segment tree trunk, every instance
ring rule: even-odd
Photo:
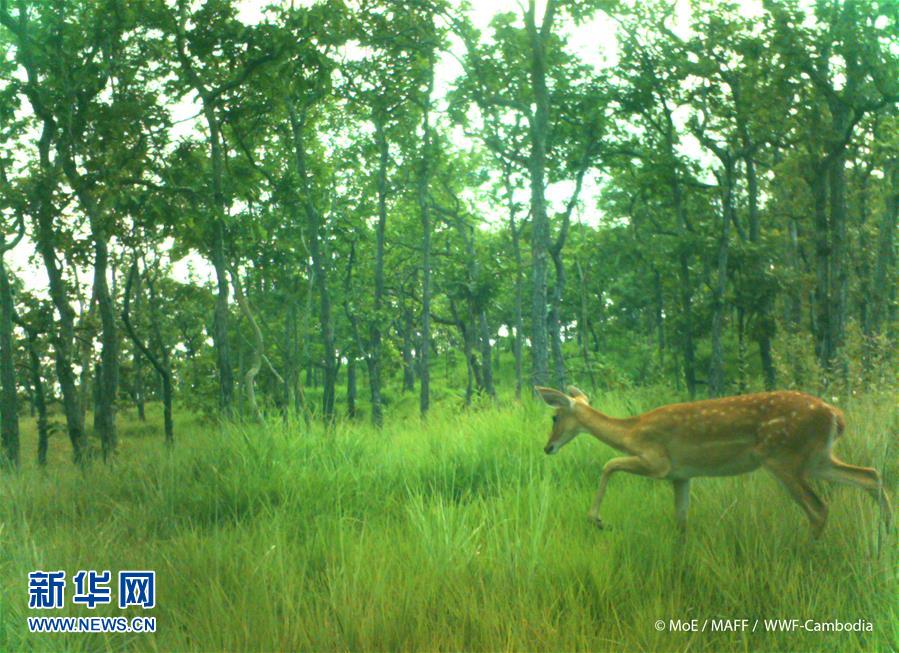
[[[738,394],[744,394],[747,390],[747,370],[746,355],[745,332],[746,321],[745,317],[746,313],[742,305],[736,308],[737,317],[736,322],[738,338]]]
[[[307,259],[306,270],[307,282],[305,310],[303,315],[301,331],[302,343],[301,355],[305,365],[305,386],[312,386],[312,376],[311,371],[312,367],[311,356],[309,348],[310,336],[310,318],[313,308],[313,298],[314,272]],[[305,399],[304,385],[301,380],[302,374],[298,368],[297,373],[297,398],[300,403],[297,407],[302,413],[307,427],[311,422],[311,413]]]
[[[286,312],[284,321],[283,348],[284,373],[282,390],[283,394],[283,417],[286,423],[295,403],[294,388],[296,364],[297,363],[295,355],[296,349],[295,345],[297,314],[295,300],[291,291],[290,296],[286,298]]]
[[[254,317],[247,300],[243,292],[237,270],[232,266],[230,270],[236,300],[253,333],[253,341],[250,366],[246,370],[244,374],[244,382],[247,401],[249,408],[257,422],[264,423],[264,418],[256,400],[255,385],[255,380],[261,368],[264,351],[263,334]]]
[[[357,387],[356,360],[355,356],[348,353],[347,372],[347,414],[350,419],[355,419],[357,412],[356,405]]]
[[[772,312],[773,298],[767,282],[763,286],[763,295],[759,304],[757,319],[759,324],[755,329],[764,381],[765,389],[770,391],[776,387],[776,376],[771,349],[771,341],[775,333],[776,325]],[[755,246],[756,272],[760,279],[766,275],[765,265],[767,259],[761,254],[760,239],[761,232],[758,206],[759,196],[758,183],[754,160],[751,154],[747,153],[744,158],[747,181],[747,188],[749,203],[749,240]]]
[[[589,336],[589,327],[588,306],[586,293],[587,281],[582,268],[580,261],[576,259],[575,262],[578,275],[580,304],[580,313],[578,321],[578,327],[581,352],[585,368],[589,378],[592,390],[596,391],[596,382],[589,354],[588,338]]]
[[[320,301],[320,319],[322,331],[323,359],[324,374],[322,407],[324,419],[328,422],[333,421],[335,414],[335,393],[337,368],[333,317],[331,299],[325,262],[328,258],[327,251],[327,242],[322,233],[322,217],[312,198],[311,187],[307,171],[304,135],[305,112],[298,113],[291,97],[287,95],[285,99],[288,110],[294,149],[296,167],[302,191],[302,200],[306,215],[309,251],[312,261],[315,281]]]
[[[460,324],[469,350],[465,355],[474,362],[473,350],[475,337],[478,341],[478,347],[481,358],[480,365],[473,363],[479,392],[484,391],[492,398],[496,396],[493,382],[492,349],[485,311],[482,305],[485,300],[470,289],[479,287],[480,269],[475,244],[474,230],[458,212],[450,212],[454,219],[453,221],[465,248],[467,283],[469,288],[466,299],[468,323],[467,327],[459,320],[454,311],[454,316]]]
[[[95,317],[96,309],[96,288],[92,287],[89,303],[85,305],[82,298],[78,298],[81,309],[77,327],[79,352],[81,370],[79,376],[79,406],[82,421],[86,422],[88,412],[94,393],[92,387],[92,377],[94,370],[92,363],[92,358],[94,351],[94,342],[96,338],[96,321]],[[73,267],[74,282],[77,287],[79,281]]]
[[[378,152],[377,188],[378,202],[378,221],[376,227],[376,249],[374,279],[374,313],[370,321],[370,338],[368,356],[370,360],[368,367],[371,399],[371,418],[374,425],[380,427],[383,421],[381,394],[381,317],[384,289],[384,253],[387,216],[386,202],[387,198],[387,169],[389,162],[389,154],[383,118],[377,114],[375,121],[375,133]]]
[[[403,324],[401,337],[402,343],[403,369],[403,385],[402,389],[403,393],[414,390],[415,376],[415,362],[413,354],[412,335],[413,328],[412,315],[411,311],[404,304],[403,311]]]
[[[2,258],[7,248],[4,244],[0,250],[0,385],[3,389],[0,393],[0,432],[5,464],[12,468],[17,468],[19,464],[19,429],[16,375],[14,362],[13,329],[14,304],[10,281]]]
[[[689,268],[689,256],[686,251],[682,251],[679,256],[679,278],[681,306],[683,321],[683,338],[682,342],[684,369],[684,377],[688,392],[691,399],[695,398],[696,394],[695,351],[693,332],[692,303],[692,286]]]
[[[512,237],[513,253],[515,267],[513,329],[514,329],[513,352],[515,363],[515,377],[516,381],[515,392],[516,399],[520,399],[523,385],[522,355],[523,335],[523,269],[520,242],[520,230],[515,224],[514,208],[511,204],[511,190],[509,194],[510,210],[510,229]]]
[[[656,342],[658,351],[659,363],[660,369],[664,368],[665,336],[664,321],[664,309],[661,276],[657,268],[653,268],[654,290],[654,315],[656,330]]]
[[[682,333],[683,372],[689,396],[692,400],[696,394],[696,371],[692,305],[693,289],[689,265],[690,257],[689,241],[692,231],[688,218],[687,207],[678,175],[677,164],[677,152],[675,146],[675,129],[672,113],[664,99],[661,104],[665,117],[664,135],[666,146],[666,152],[671,161],[671,170],[669,180],[681,241],[678,246],[680,301],[683,323]]]
[[[793,333],[798,333],[801,327],[802,317],[802,294],[798,282],[801,272],[801,256],[798,235],[798,227],[796,219],[791,217],[788,222],[789,244],[790,257],[795,281],[789,285],[786,306],[786,320],[787,328]]]
[[[139,421],[146,422],[145,409],[145,391],[143,375],[143,357],[135,346],[133,353],[133,397]],[[136,309],[140,310],[139,305]],[[142,296],[138,293],[138,297]]]
[[[848,244],[846,211],[845,180],[845,152],[842,151],[832,160],[829,171],[830,209],[830,235],[831,239],[830,258],[830,340],[831,354],[836,355],[843,346],[848,298],[847,250]],[[848,371],[842,364],[838,372],[844,379]],[[845,121],[837,116],[836,120]]]
[[[815,170],[811,183],[814,212],[816,279],[814,295],[815,309],[815,325],[814,334],[819,362],[825,370],[829,370],[832,357],[830,314],[831,309],[830,292],[830,250],[828,220],[826,206],[827,192],[825,170]]]
[[[419,357],[420,369],[420,413],[422,417],[426,416],[430,406],[430,347],[431,331],[430,327],[431,285],[431,229],[432,229],[428,191],[432,167],[433,147],[431,140],[430,110],[434,81],[434,54],[432,50],[429,54],[429,73],[422,118],[422,143],[417,182],[417,200],[422,226],[422,313],[421,343]]]
[[[231,416],[233,409],[234,384],[228,330],[229,312],[228,303],[229,287],[227,277],[227,263],[225,225],[225,203],[223,191],[223,159],[219,121],[213,103],[201,93],[206,121],[210,133],[209,137],[212,163],[213,218],[210,257],[216,276],[217,292],[214,313],[213,341],[217,356],[220,386],[219,404],[223,414],[227,417]]]
[[[38,438],[37,459],[38,465],[45,466],[47,462],[47,456],[49,437],[49,425],[44,387],[42,377],[40,356],[36,347],[37,331],[26,330],[28,341],[28,348],[29,364],[33,389],[33,399],[37,414],[37,424]]]
[[[530,180],[532,226],[532,344],[532,383],[536,385],[546,385],[548,379],[547,340],[547,256],[549,248],[549,224],[545,199],[546,149],[549,121],[549,94],[546,82],[546,43],[552,23],[553,0],[548,1],[545,12],[550,12],[548,22],[546,13],[543,22],[545,29],[538,30],[536,23],[536,10],[534,0],[529,0],[525,18],[529,38],[530,76],[534,106],[533,113],[529,116],[530,138],[529,174]]]
[[[463,355],[466,362],[467,381],[465,397],[465,406],[470,408],[475,388],[479,394],[483,391],[482,381],[477,359],[474,354],[473,338],[470,325],[459,315],[454,301],[450,299],[450,307],[453,320],[453,324],[457,327],[462,340],[463,350]],[[469,311],[468,318],[472,317]]]
[[[127,277],[124,293],[124,302],[122,314],[122,319],[126,332],[133,343],[146,357],[159,375],[161,380],[164,415],[164,423],[165,441],[168,446],[174,445],[173,432],[171,366],[168,352],[162,340],[159,329],[153,329],[160,354],[158,358],[139,337],[130,320],[130,298],[134,277],[139,274],[136,260]],[[150,306],[152,313],[151,319],[152,323],[158,323],[160,318],[157,308],[157,302],[152,282],[147,281],[150,294]]]
[[[68,301],[66,285],[58,265],[56,252],[53,244],[56,238],[52,225],[52,208],[49,204],[53,191],[42,184],[37,212],[37,246],[45,265],[49,281],[51,299],[59,315],[58,327],[53,333],[54,356],[69,438],[72,446],[74,462],[79,465],[86,463],[87,442],[85,434],[82,407],[71,362],[73,353],[74,333],[74,312]]]
[[[481,358],[484,386],[485,390],[490,397],[494,399],[496,398],[493,375],[492,348],[490,340],[490,332],[485,311],[482,307],[478,314],[478,320]]]
[[[711,396],[715,397],[723,395],[725,382],[723,345],[722,341],[725,306],[724,298],[726,289],[730,226],[734,217],[733,210],[734,163],[728,154],[723,157],[724,172],[721,180],[723,187],[723,195],[721,217],[721,234],[719,238],[716,282],[713,290],[712,307],[711,356],[709,374],[709,391]]]
[[[550,308],[548,324],[554,370],[554,380],[557,388],[565,388],[568,382],[563,358],[561,332],[560,315],[564,282],[564,266],[561,256],[561,252],[551,248],[550,252],[553,260],[555,272],[555,283],[553,289],[553,295]]]
[[[874,273],[874,294],[872,300],[871,320],[872,332],[877,334],[888,333],[889,326],[895,322],[895,318],[896,270],[896,260],[894,244],[897,221],[899,217],[899,166],[894,159],[888,167],[887,175],[890,180],[889,194],[879,227],[877,247],[877,256]],[[884,323],[888,328],[884,330]]]
[[[94,237],[95,241],[94,282],[101,322],[101,344],[102,342],[100,372],[96,380],[98,391],[97,411],[95,415],[95,421],[100,437],[104,462],[109,462],[115,453],[117,445],[116,412],[115,400],[117,395],[119,366],[118,353],[118,337],[113,297],[111,297],[107,281],[108,253],[106,238],[104,234],[95,231]]]
[[[144,391],[144,358],[137,347],[134,347],[133,358],[132,356],[133,374],[132,385],[134,392],[134,404],[137,409],[137,418],[142,422],[147,421],[146,411],[144,406],[146,399]],[[143,302],[143,294],[141,286],[141,279],[138,275],[136,282],[134,308],[140,314]]]
[[[285,420],[291,411],[308,419],[308,413],[306,406],[305,395],[301,378],[301,337],[303,342],[302,347],[305,348],[308,317],[311,307],[307,307],[306,314],[304,314],[302,330],[299,323],[297,297],[299,290],[298,281],[294,280],[291,296],[288,300],[288,318],[285,325],[285,356],[286,366],[284,378],[285,400],[284,412]]]

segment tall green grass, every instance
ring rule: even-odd
[[[54,442],[56,457],[45,473],[27,464],[18,475],[3,477],[0,513],[0,651],[75,651],[363,651],[676,651],[887,651],[897,649],[896,541],[881,534],[874,502],[853,488],[821,487],[832,510],[823,540],[812,542],[802,513],[767,474],[694,481],[690,534],[683,543],[675,536],[671,488],[666,483],[619,474],[612,480],[603,515],[611,530],[597,531],[585,519],[602,464],[615,453],[586,435],[550,459],[541,452],[550,425],[546,407],[530,402],[462,413],[438,409],[424,425],[415,417],[392,421],[380,432],[360,423],[340,423],[331,431],[273,420],[265,425],[215,425],[182,419],[177,448],[169,453],[151,428],[124,421],[121,456],[112,468],[96,463],[84,474],[65,462],[62,438]],[[104,569],[157,570],[157,634],[30,634],[27,630],[27,573],[36,569]],[[893,491],[899,469],[887,446],[897,431],[895,398],[867,396],[846,407],[851,427],[836,448],[846,461],[880,467]],[[870,621],[871,633],[765,632],[668,632],[668,620],[710,618]],[[614,415],[637,412],[672,399],[663,392],[643,392],[602,397],[595,403]],[[68,606],[59,615],[120,615],[118,608]],[[26,427],[26,449],[32,446],[31,426]]]

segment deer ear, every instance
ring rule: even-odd
[[[560,391],[550,388],[535,386],[534,389],[541,397],[545,403],[552,407],[570,409],[573,405],[572,399]]]
[[[578,388],[572,385],[568,385],[566,389],[569,396],[573,397],[573,398],[582,400],[584,402],[589,404],[589,397],[582,391]]]

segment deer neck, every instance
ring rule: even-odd
[[[622,452],[633,453],[630,443],[630,433],[634,422],[634,418],[619,419],[608,416],[584,403],[579,402],[575,407],[575,414],[584,430],[611,447]]]

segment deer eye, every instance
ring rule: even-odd
[[[558,420],[559,415],[553,415],[552,418],[553,423],[556,423]]]

